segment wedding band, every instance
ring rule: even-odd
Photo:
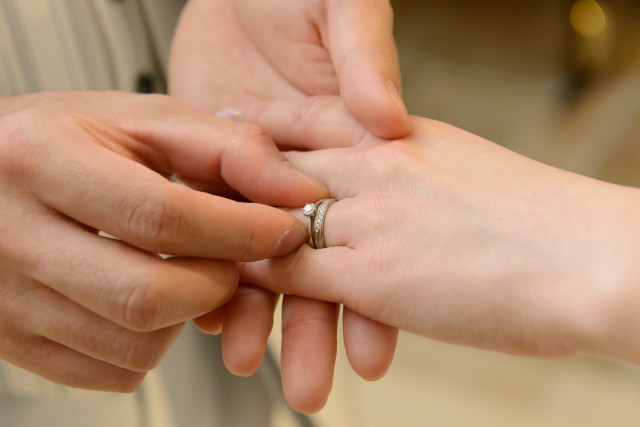
[[[309,218],[308,232],[309,236],[309,244],[316,249],[321,249],[325,248],[324,235],[324,223],[329,207],[337,200],[333,199],[322,199],[314,204],[312,203],[307,204],[303,209],[303,214]]]

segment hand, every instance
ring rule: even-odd
[[[0,358],[62,384],[84,388],[129,392],[137,387],[147,371],[155,366],[179,333],[184,321],[212,312],[231,297],[237,285],[237,264],[229,260],[253,260],[290,253],[306,240],[306,229],[294,217],[280,210],[263,205],[230,201],[169,182],[165,177],[175,172],[202,181],[224,181],[247,198],[277,205],[296,206],[311,197],[323,197],[324,187],[287,167],[272,141],[255,126],[221,119],[205,114],[167,96],[112,93],[45,93],[0,100],[0,191],[2,220],[0,224]],[[115,236],[118,240],[97,235],[98,229]],[[175,255],[164,261],[157,253]]]
[[[367,317],[421,335],[448,342],[523,355],[561,357],[580,352],[606,354],[640,363],[640,346],[637,339],[640,327],[637,303],[640,292],[637,256],[640,249],[640,191],[593,180],[540,164],[466,132],[432,120],[413,118],[410,136],[388,143],[355,128],[351,121],[336,122],[340,100],[326,101],[327,110],[311,122],[283,127],[281,118],[291,117],[288,103],[272,103],[255,120],[282,139],[349,139],[338,143],[356,146],[286,154],[293,165],[323,182],[338,201],[330,208],[325,223],[326,250],[314,250],[306,245],[290,256],[243,265],[240,280],[285,294],[338,302]],[[323,115],[335,119],[333,128],[320,125]],[[281,117],[277,127],[267,125],[270,117]]]
[[[204,111],[214,113],[224,107],[252,108],[263,101],[280,100],[300,100],[298,114],[313,113],[315,105],[314,95],[341,94],[349,112],[370,131],[383,138],[397,138],[405,135],[411,130],[407,112],[399,95],[400,75],[395,45],[392,34],[393,14],[388,0],[310,0],[303,2],[288,0],[191,0],[185,7],[174,37],[169,67],[169,85],[171,94]]]
[[[318,94],[341,94],[350,113],[371,131],[382,137],[391,138],[405,136],[410,130],[407,112],[398,92],[400,76],[392,33],[392,12],[387,0],[364,1],[360,0],[338,1],[313,0],[303,3],[282,0],[267,2],[251,0],[191,0],[185,8],[174,38],[169,73],[170,93],[204,111],[214,113],[224,107],[235,107],[221,111],[234,118],[238,112],[258,109],[268,100],[290,100],[295,106],[296,117],[311,117],[324,106]],[[335,357],[337,310],[333,305],[289,297],[283,303],[285,333],[283,337],[282,362],[284,393],[291,406],[303,412],[313,412],[323,405],[330,389]],[[263,355],[276,297],[253,287],[242,287],[230,303],[231,310],[220,309],[200,326],[215,333],[223,329],[223,355],[226,366],[235,374],[248,375],[256,371]],[[386,372],[393,355],[398,332],[346,309],[344,315],[344,334],[348,357],[355,372],[367,379],[379,378]],[[308,149],[324,148],[334,143],[328,139],[314,146],[304,146],[304,140],[290,141]],[[220,194],[228,194],[225,189],[199,187]],[[281,147],[288,141],[277,141]]]

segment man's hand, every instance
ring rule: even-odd
[[[0,191],[2,220],[0,224],[0,358],[62,384],[85,388],[120,391],[135,390],[146,372],[158,363],[187,320],[207,314],[228,300],[237,286],[237,261],[260,259],[290,253],[306,240],[306,230],[295,218],[281,210],[264,205],[235,202],[172,183],[164,177],[176,172],[200,181],[222,182],[247,198],[271,204],[293,206],[326,193],[322,186],[287,167],[272,141],[255,126],[212,117],[171,98],[155,95],[111,93],[34,94],[0,101]],[[157,253],[174,255],[164,261]],[[118,238],[101,237],[99,230]]]

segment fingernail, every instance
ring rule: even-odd
[[[220,323],[216,325],[216,327],[209,329],[206,332],[211,335],[220,335],[222,332],[223,327],[222,323]]]
[[[389,80],[385,83],[385,84],[390,95],[399,102],[402,107],[402,108],[406,110],[406,107],[402,98],[399,91],[398,87],[393,81]]]
[[[300,225],[286,231],[282,234],[275,247],[272,256],[282,256],[290,254],[299,248],[307,239],[307,230]]]
[[[240,120],[241,117],[243,113],[243,110],[239,108],[231,107],[227,107],[218,111],[215,115],[218,117],[233,120]]]

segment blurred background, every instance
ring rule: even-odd
[[[410,113],[450,123],[545,163],[620,184],[640,186],[640,1],[623,0],[592,1],[586,0],[394,0],[395,32],[403,75],[403,93]],[[443,344],[401,333],[396,359],[385,379],[369,384],[351,372],[343,352],[339,357],[334,390],[325,409],[313,418],[319,426],[379,427],[398,426],[640,426],[640,369],[624,363],[593,357],[577,357],[565,360],[541,360],[508,356]]]

